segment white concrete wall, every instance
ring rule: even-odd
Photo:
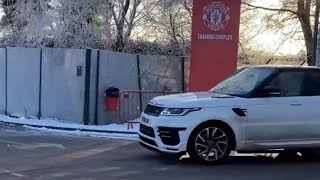
[[[5,49],[0,49],[0,113],[3,114],[5,113],[6,105],[6,73],[6,58]]]
[[[81,123],[83,122],[84,104],[85,77],[86,75],[86,50],[70,49],[58,49],[44,48],[42,54],[42,88],[41,86],[42,94],[41,107],[42,117],[49,117],[55,118]],[[82,67],[82,75],[77,77],[77,69],[78,65]]]
[[[98,108],[98,116],[99,124],[105,124],[112,123],[117,121],[118,113],[110,113],[105,111],[104,97],[104,93],[105,89],[109,87],[114,86],[122,90],[138,90],[137,62],[137,57],[136,55],[121,53],[106,51],[100,51],[100,62],[99,85]]]
[[[148,90],[161,91],[159,92],[166,91],[182,91],[183,87],[182,82],[183,81],[182,66],[181,67],[182,58],[180,57],[153,56],[149,55],[141,55],[140,60],[141,78],[142,90]],[[142,95],[142,106],[143,108],[149,103],[150,98],[164,94],[158,93],[151,93],[149,94]]]
[[[140,58],[141,80],[142,85],[142,89],[150,90],[167,91],[178,91],[182,89],[182,80],[181,57],[175,57],[157,56],[145,55],[141,55]],[[152,83],[157,82],[159,83]]]
[[[87,50],[73,49],[45,48],[41,49],[35,48],[7,48],[8,76],[8,105],[7,107],[9,115],[20,117],[29,117],[56,118],[79,123],[84,123],[85,105],[88,105],[88,120],[91,125],[97,120],[99,124],[107,124],[118,122],[118,112],[111,113],[105,111],[105,101],[104,92],[106,88],[114,86],[122,90],[139,90],[138,63],[137,55],[113,52],[109,51],[91,50],[89,96],[88,104],[85,104],[85,94]],[[142,90],[173,91],[177,91],[182,90],[182,80],[181,57],[149,56],[139,56],[141,73],[141,82]],[[0,113],[5,113],[5,108],[5,49],[0,49]],[[130,97],[131,101],[126,103],[135,103],[136,108],[140,105],[139,98],[139,94]],[[148,97],[142,96],[143,103],[142,110],[149,100]],[[77,73],[77,67],[82,67],[82,73],[79,77]],[[130,110],[123,110],[124,114]],[[139,113],[139,108],[134,110]],[[98,62],[98,54],[100,58]]]
[[[14,116],[31,118],[38,117],[39,113],[39,99],[40,71],[40,48],[7,48],[7,62],[8,67],[7,71],[8,77],[8,88],[7,97],[8,105],[7,103],[8,114]]]

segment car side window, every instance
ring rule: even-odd
[[[306,96],[320,96],[320,72],[318,71],[308,71],[310,72],[306,72],[306,78],[305,78],[303,95]]]
[[[267,86],[268,87],[272,87],[277,89],[280,90],[280,95],[276,97],[286,97],[301,96],[302,94],[302,90],[304,77],[305,73],[301,71],[282,71],[284,72],[280,72]]]

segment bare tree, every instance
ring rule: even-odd
[[[138,9],[141,3],[141,0],[109,0],[109,5],[110,9],[108,9],[112,12],[112,16],[115,24],[116,30],[115,37],[116,35],[116,40],[114,48],[114,50],[119,51],[123,51],[124,48],[126,43],[130,37],[135,24],[138,16],[139,14]]]
[[[313,25],[311,20],[314,12],[312,8],[316,5],[313,0],[281,0],[281,7],[277,8],[273,8],[254,5],[250,3],[244,2],[244,4],[252,9],[259,9],[274,12],[267,16],[266,15],[266,20],[270,29],[277,30],[286,28],[290,27],[296,27],[292,29],[287,33],[285,35],[290,38],[301,39],[299,34],[303,35],[302,39],[304,40],[308,62],[309,65],[315,65],[312,59],[313,47],[313,31],[312,29]],[[299,26],[297,27],[297,23]]]
[[[148,13],[145,20],[146,22],[146,26],[148,27],[147,31],[154,35],[155,38],[158,42],[165,43],[171,46],[174,51],[181,52],[176,54],[184,55],[188,55],[190,47],[191,27],[191,19],[192,15],[190,12],[192,7],[187,4],[184,4],[188,1],[180,0],[158,0],[158,5],[152,12]]]
[[[192,10],[193,4],[193,0],[183,0],[184,7],[185,9],[188,13],[190,17],[191,19],[192,17],[192,12],[193,14]]]

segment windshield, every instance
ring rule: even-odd
[[[242,97],[246,95],[252,91],[264,80],[271,75],[274,71],[273,69],[269,68],[248,68],[240,72],[222,82],[210,90],[210,92],[235,96],[239,96]]]

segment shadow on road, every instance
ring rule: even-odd
[[[240,166],[267,165],[275,165],[296,164],[304,164],[306,163],[311,164],[316,163],[320,163],[320,157],[316,157],[310,158],[304,157],[297,154],[293,155],[292,154],[288,155],[278,154],[272,154],[272,156],[268,155],[244,155],[230,156],[230,157],[227,161],[220,165],[225,166],[229,165],[236,166]],[[178,164],[183,165],[202,165],[197,162],[194,161],[188,157],[180,158],[180,156],[169,155],[161,154],[150,154],[144,156],[143,159],[148,160],[155,160],[161,163],[168,165],[174,165]]]

